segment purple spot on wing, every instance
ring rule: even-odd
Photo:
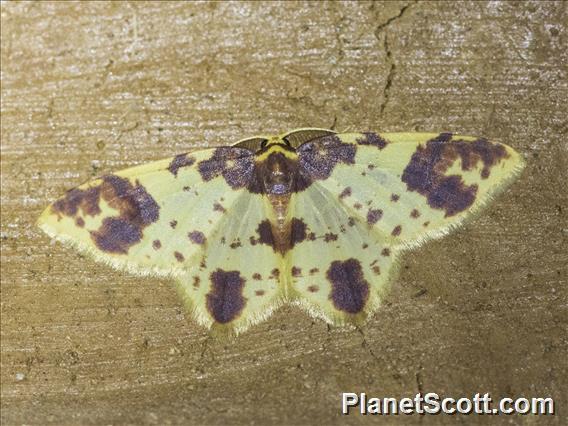
[[[253,245],[260,244],[264,244],[272,247],[276,252],[277,248],[276,243],[274,236],[272,232],[272,227],[270,221],[266,219],[261,221],[258,226],[256,230],[257,234],[257,239],[253,236],[250,237],[250,243]]]
[[[208,310],[216,322],[224,324],[232,321],[238,317],[245,305],[246,301],[242,293],[245,283],[245,279],[241,277],[239,271],[225,271],[219,268],[210,275],[210,279],[212,286],[211,290],[206,297],[206,304]]]
[[[302,242],[308,238],[307,229],[307,225],[300,219],[296,218],[292,218],[291,223],[291,248],[298,244]]]
[[[126,254],[129,247],[139,242],[142,237],[142,233],[140,227],[125,219],[113,217],[108,217],[103,220],[101,227],[96,231],[91,231],[91,235],[98,248],[106,252],[121,254]]]
[[[195,230],[187,234],[190,241],[196,244],[201,245],[205,244],[206,240],[206,237],[201,231]]]
[[[58,200],[52,205],[52,211],[58,215],[73,216],[77,215],[79,208],[83,213],[84,215],[93,216],[99,215],[101,211],[99,206],[100,196],[100,186],[97,186],[83,190],[76,188],[71,190],[66,193],[65,197]]]
[[[109,175],[102,178],[102,182],[98,188],[100,195],[112,209],[116,210],[119,214],[104,219],[101,226],[95,231],[91,231],[91,237],[99,249],[113,253],[126,254],[131,246],[141,241],[143,229],[158,220],[160,208],[156,202],[147,192],[145,188],[137,180],[135,187],[128,179],[113,175]]]
[[[383,212],[382,210],[378,209],[370,209],[367,214],[367,223],[371,225],[372,225],[376,223],[382,218]]]
[[[447,171],[457,159],[461,159],[462,170],[468,171],[475,167],[480,160],[484,164],[480,172],[480,176],[483,180],[489,176],[491,168],[509,155],[502,145],[491,143],[484,139],[469,142],[461,140],[452,140],[452,134],[444,133],[426,142],[426,146],[419,145],[402,175],[402,181],[406,183],[409,191],[416,191],[425,197],[432,208],[445,210],[446,217],[455,215],[469,208],[475,201],[478,188],[478,184],[466,185],[460,174],[446,175]]]
[[[326,276],[332,286],[330,297],[335,307],[338,309],[351,314],[356,314],[362,311],[369,296],[369,284],[364,277],[360,262],[353,258],[343,261],[333,261],[327,271]]]
[[[255,164],[254,159],[254,154],[250,151],[246,149],[235,147],[222,147],[215,149],[210,159],[201,161],[198,165],[199,172],[205,181],[209,181],[218,176],[222,176],[228,185],[235,189],[246,187],[251,181],[254,175]]]
[[[316,180],[323,180],[329,177],[337,164],[353,164],[356,151],[356,145],[344,143],[336,135],[330,135],[319,138],[313,141],[302,144],[297,150],[299,162],[300,173],[307,183]]]
[[[376,147],[380,150],[384,149],[387,145],[387,141],[379,135],[375,133],[367,132],[368,133],[363,133],[363,137],[357,139],[357,143],[361,145],[368,145]]]
[[[191,157],[190,157],[186,154],[181,154],[174,157],[174,158],[168,167],[168,169],[173,175],[177,177],[178,172],[180,168],[185,167],[191,166],[195,163],[195,159]]]

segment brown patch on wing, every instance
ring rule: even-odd
[[[367,214],[367,222],[370,226],[376,223],[382,218],[383,212],[382,210],[378,209],[370,209]]]
[[[234,189],[238,189],[248,186],[254,176],[255,167],[254,154],[250,151],[246,149],[235,147],[221,147],[214,150],[213,154],[210,159],[202,161],[198,163],[198,170],[204,181],[209,181],[218,176],[222,176],[230,187]]]
[[[376,265],[372,267],[372,271],[373,271],[375,275],[380,275],[381,271],[380,272],[380,267],[377,265]]]
[[[294,266],[291,269],[291,274],[294,278],[295,277],[301,276],[302,272],[301,268]]]
[[[175,257],[178,262],[183,262],[185,259],[182,253],[175,251],[174,254]]]
[[[235,249],[241,247],[242,245],[241,241],[242,240],[238,239],[234,241],[229,245],[231,249]]]
[[[171,221],[170,222],[170,227],[173,229],[175,229],[177,225],[178,221],[177,223],[177,220],[173,220]]]
[[[400,235],[402,230],[402,226],[400,225],[396,225],[398,226],[394,227],[391,233],[391,235],[395,236],[399,236]]]
[[[479,176],[483,179],[488,178],[492,167],[508,156],[505,148],[501,145],[491,143],[484,139],[478,139],[472,142],[460,140],[452,140],[451,133],[444,133],[428,141],[425,146],[419,145],[402,175],[402,181],[406,183],[409,191],[416,191],[426,197],[428,203],[432,208],[445,210],[446,217],[455,215],[467,209],[474,203],[478,188],[476,184],[466,185],[460,175],[445,175],[447,171],[459,157],[460,158],[462,170],[467,171],[475,167],[480,160],[484,164]]]
[[[395,193],[391,194],[391,201],[393,202],[397,202],[400,198],[401,197],[397,194],[393,194]]]
[[[252,276],[253,279],[256,280],[262,280],[262,277],[260,273],[254,273]]]
[[[223,205],[222,206],[219,202],[215,202],[213,208],[214,211],[218,211],[225,214],[226,210]]]
[[[388,143],[388,142],[376,133],[367,132],[362,134],[364,136],[356,140],[357,143],[361,145],[368,145],[376,147],[380,150],[384,149]]]
[[[119,216],[108,217],[104,219],[99,229],[91,232],[91,237],[99,249],[112,253],[126,254],[131,246],[141,241],[144,228],[158,220],[160,207],[137,180],[136,185],[132,185],[128,179],[113,175],[109,175],[102,178],[102,182],[100,186],[100,196],[112,208],[119,212]]]
[[[310,275],[314,275],[315,273],[319,272],[319,269],[317,268],[313,268],[309,270]]]
[[[65,197],[58,200],[52,205],[51,210],[60,217],[63,215],[71,217],[76,216],[79,209],[81,210],[84,215],[93,216],[100,214],[101,210],[99,206],[100,196],[100,186],[97,186],[83,190],[76,188],[71,190],[66,193]]]
[[[193,231],[188,233],[188,237],[190,240],[192,242],[199,245],[202,245],[206,243],[206,238],[204,234],[200,231],[196,230]]]
[[[253,236],[250,237],[250,243],[253,245],[259,244],[263,244],[271,246],[275,251],[277,250],[273,233],[272,232],[272,226],[269,220],[266,219],[260,222],[256,230],[258,237],[256,238]]]
[[[85,222],[83,218],[81,217],[77,217],[75,220],[75,222],[76,226],[81,227],[81,228],[85,226]]]
[[[413,209],[410,214],[410,217],[415,219],[419,217],[420,216],[420,212],[416,209]]]
[[[335,241],[338,239],[338,235],[330,232],[331,233],[326,233],[324,236],[324,241],[326,242],[330,242]]]
[[[303,220],[296,218],[291,218],[291,229],[290,244],[291,248],[307,239],[309,239],[308,230],[307,226]]]
[[[199,288],[200,286],[200,282],[201,280],[199,276],[194,276],[193,279],[193,287],[195,288]]]
[[[98,248],[106,252],[125,254],[128,252],[129,247],[141,241],[142,235],[140,228],[129,221],[121,218],[113,217],[108,217],[103,220],[102,224],[97,231],[91,231],[91,235]]]
[[[278,268],[274,268],[271,272],[269,279],[278,279],[280,275],[280,272]]]
[[[319,286],[315,285],[310,285],[307,289],[308,291],[314,293],[319,291]]]
[[[385,248],[381,251],[381,255],[386,257],[390,256],[391,253],[389,248]]]
[[[153,241],[152,245],[155,250],[156,250],[160,249],[162,245],[161,246],[161,241],[158,239],[157,239]]]
[[[351,187],[347,187],[340,193],[339,198],[342,199],[343,199],[351,195],[352,194],[352,190]]]
[[[301,181],[305,182],[306,188],[313,180],[324,180],[330,177],[334,169],[337,164],[354,164],[356,149],[356,145],[344,143],[336,135],[329,135],[317,139],[313,141],[304,143],[297,149],[299,169],[299,174],[302,178]]]
[[[195,158],[191,157],[186,154],[181,154],[174,157],[174,158],[168,167],[168,169],[173,175],[177,177],[178,172],[180,168],[185,167],[192,166],[195,162]]]
[[[292,248],[297,244],[307,240],[314,240],[316,236],[312,233],[308,233],[307,225],[300,219],[292,218],[291,221],[282,228],[274,226],[267,218],[260,222],[256,230],[257,237],[253,236],[249,238],[251,245],[264,244],[272,247],[275,252],[283,254]]]
[[[369,284],[364,277],[360,262],[353,258],[343,261],[333,261],[327,271],[326,276],[332,287],[330,297],[336,309],[352,314],[356,314],[362,311],[369,296]]]
[[[245,283],[245,279],[240,275],[239,271],[225,271],[220,268],[210,274],[210,280],[212,285],[211,290],[206,296],[206,305],[209,312],[216,321],[223,324],[230,322],[237,318],[240,314],[246,303],[246,298],[244,298],[242,293]]]
[[[265,293],[265,291],[263,290],[256,290],[255,292],[256,296],[263,296]]]

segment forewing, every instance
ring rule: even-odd
[[[360,133],[356,134],[339,134],[311,142],[298,149],[301,163],[309,176],[331,193],[337,195],[337,199],[350,213],[380,232],[386,242],[392,245],[401,244],[406,247],[417,245],[430,238],[441,236],[462,223],[464,219],[485,205],[519,173],[523,166],[522,158],[511,148],[503,144],[490,142],[485,139],[446,134],[402,133]],[[321,164],[327,164],[328,169],[323,175],[316,172],[322,168]]]
[[[247,172],[251,173],[253,161],[250,151],[230,147],[226,152],[219,149],[207,149],[131,168],[91,181],[72,190],[48,207],[38,220],[39,226],[51,236],[92,255],[97,260],[134,273],[175,276],[181,276],[188,266],[200,260],[208,238],[224,215],[242,194],[248,194],[243,188]],[[232,175],[240,175],[240,181]]]
[[[208,327],[214,324],[229,331],[240,331],[268,316],[279,303],[283,292],[280,284],[281,257],[275,255],[273,247],[257,243],[254,237],[258,224],[267,219],[264,198],[245,189],[253,178],[254,158],[250,151],[240,148],[220,148],[191,153],[129,169],[95,180],[72,190],[45,210],[38,222],[47,233],[92,255],[98,260],[119,268],[125,268],[135,273],[173,276],[177,278],[179,290],[197,320]]]

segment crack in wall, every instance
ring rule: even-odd
[[[375,31],[375,36],[379,39],[380,32],[394,22],[402,17],[408,9],[412,3],[409,3],[400,9],[399,13],[395,16],[388,19],[383,23],[378,26],[377,27]]]
[[[360,327],[356,327],[357,331],[361,334],[362,338],[362,340],[361,344],[362,348],[366,349],[367,351],[370,355],[375,361],[380,362],[380,361],[379,357],[375,354],[367,342],[366,337],[363,331]]]
[[[390,98],[390,91],[395,74],[396,70],[396,66],[392,58],[392,53],[389,47],[388,42],[388,36],[389,35],[385,34],[384,41],[384,47],[386,54],[387,61],[390,65],[389,74],[388,72],[386,83],[383,89],[383,100],[380,106],[379,113],[379,117],[381,118],[388,103]]]
[[[382,92],[383,100],[379,108],[379,118],[382,118],[390,98],[390,91],[396,72],[396,65],[392,57],[392,52],[389,45],[388,38],[388,34],[385,32],[383,44],[386,56],[387,63],[390,65],[385,85]],[[399,13],[395,16],[391,17],[381,24],[376,27],[374,34],[379,41],[381,37],[381,32],[389,27],[393,23],[403,17],[403,16],[411,5],[411,2],[400,9]]]

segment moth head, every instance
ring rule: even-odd
[[[280,195],[291,193],[293,186],[297,167],[295,161],[289,158],[282,151],[276,151],[271,153],[270,153],[264,161],[262,176],[265,193],[269,194]]]

